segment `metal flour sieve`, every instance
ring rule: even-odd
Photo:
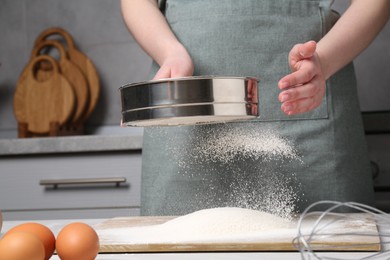
[[[122,124],[129,126],[138,126],[142,127],[153,126],[184,125],[204,124],[253,119],[258,115],[258,79],[250,77],[224,77],[201,76],[197,77],[186,77],[149,81],[124,85],[120,89],[122,108]]]

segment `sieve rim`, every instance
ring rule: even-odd
[[[211,75],[209,76],[190,76],[182,77],[166,78],[154,80],[149,80],[138,82],[129,83],[125,84],[120,87],[119,86],[119,90],[122,90],[123,88],[139,86],[140,85],[152,84],[157,83],[163,83],[180,81],[195,80],[202,80],[223,79],[233,79],[250,80],[254,80],[258,82],[261,80],[257,77],[247,76],[215,76]]]
[[[191,125],[199,123],[198,121],[205,121],[204,118],[211,119],[210,123],[218,121],[230,121],[229,116],[236,119],[239,115],[241,120],[252,119],[259,115],[258,106],[258,78],[253,77],[207,76],[196,76],[192,77],[185,77],[155,80],[127,84],[120,88],[122,111],[122,125],[134,125],[130,122],[139,122],[143,120],[166,119],[168,125],[172,125],[169,120],[178,122],[180,118],[194,118],[194,121],[189,120],[186,124]],[[220,119],[214,120],[211,116],[215,116]],[[221,120],[221,115],[225,117]]]

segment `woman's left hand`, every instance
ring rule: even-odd
[[[282,91],[279,95],[279,99],[282,103],[281,108],[284,113],[288,115],[293,115],[310,111],[314,109],[320,105],[325,94],[326,85],[325,82],[325,78],[322,71],[320,60],[316,52],[317,43],[313,41],[311,41],[301,44],[296,44],[289,53],[289,63],[292,73],[284,77],[278,82],[278,86]]]

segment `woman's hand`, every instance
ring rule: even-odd
[[[317,44],[313,40],[302,44],[296,44],[289,53],[289,63],[292,73],[284,77],[279,81],[278,86],[282,91],[279,95],[279,99],[282,103],[281,107],[282,111],[288,115],[293,115],[310,111],[314,109],[320,105],[323,99],[325,92],[326,84],[319,57],[316,51]]]
[[[325,80],[330,77],[350,62],[365,49],[382,29],[388,21],[390,14],[390,0],[384,0],[371,1],[361,0],[351,0],[351,4],[341,17],[332,28],[317,44],[312,41],[294,46],[289,55],[289,63],[293,73],[284,77],[279,81],[278,86],[282,91],[279,96],[279,99],[282,103],[282,109],[286,114],[291,115],[307,112],[319,106],[325,93]]]
[[[165,58],[162,63],[160,68],[154,77],[154,80],[166,78],[172,78],[189,76],[193,76],[194,66],[192,60],[190,56],[184,48],[183,46],[179,48],[175,48],[174,52],[170,55]]]
[[[193,63],[191,58],[187,51],[178,40],[172,31],[165,18],[159,9],[157,0],[122,0],[121,3],[123,16],[126,24],[133,36],[148,55],[161,66],[159,70],[154,77],[154,79],[158,79],[175,77],[192,76],[194,69]]]

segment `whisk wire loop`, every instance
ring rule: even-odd
[[[293,244],[299,251],[303,260],[310,260],[314,259],[321,260],[344,260],[347,258],[336,258],[332,256],[320,256],[319,251],[365,251],[361,249],[376,245],[382,248],[380,252],[374,252],[369,256],[365,256],[357,259],[361,260],[370,259],[390,259],[390,230],[390,215],[376,208],[363,204],[355,202],[342,202],[326,200],[317,202],[312,204],[303,211],[297,223],[297,235],[293,240]],[[359,231],[358,225],[350,231],[341,233],[329,231],[332,226],[343,221],[361,221],[361,214],[350,214],[335,212],[345,208],[350,209],[357,213],[363,213],[375,222],[378,228],[378,232]],[[357,236],[362,239],[362,243],[339,245],[330,243],[318,245],[318,238],[352,237]],[[378,243],[366,241],[364,238],[377,237],[381,238]],[[314,210],[320,206],[327,209],[323,211]],[[312,223],[308,228],[307,223]]]

